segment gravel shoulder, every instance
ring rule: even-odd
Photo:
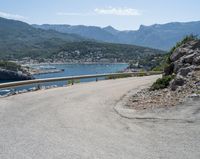
[[[65,159],[63,158],[76,159],[131,159],[135,158],[140,159],[157,159],[164,158],[175,159],[179,158],[184,159],[198,159],[200,156],[200,142],[199,138],[200,130],[199,116],[200,112],[200,107],[198,103],[191,102],[192,108],[197,111],[185,110],[187,104],[177,111],[181,120],[174,120],[150,119],[144,118],[142,119],[125,117],[129,114],[121,114],[116,111],[116,106],[119,106],[121,101],[128,92],[136,92],[151,85],[160,76],[136,77],[79,84],[64,88],[58,88],[21,94],[4,98],[0,98],[0,158],[5,159],[42,159],[46,158],[51,159]],[[170,112],[162,118],[174,119],[174,117]],[[188,123],[188,119],[193,121]],[[195,118],[192,117],[195,112]]]

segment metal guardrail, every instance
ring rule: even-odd
[[[150,75],[160,74],[163,72],[155,72],[151,71],[153,72],[139,72],[123,73],[119,73],[103,74],[88,75],[76,76],[61,77],[55,78],[38,79],[30,80],[20,81],[16,82],[12,82],[4,83],[0,84],[0,89],[9,88],[13,88],[17,87],[30,85],[35,84],[39,84],[51,82],[64,81],[73,80],[71,81],[82,79],[86,79],[95,78],[97,79],[103,77],[107,77],[114,76],[112,77],[119,76],[123,76],[121,77],[128,75],[133,76]]]

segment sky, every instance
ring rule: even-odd
[[[179,22],[200,21],[200,0],[0,0],[0,17],[19,20],[26,22],[30,24],[61,24],[80,25],[97,26],[104,27],[109,25],[114,27],[120,30],[134,30],[138,29],[141,24],[143,25],[162,24],[170,22]]]

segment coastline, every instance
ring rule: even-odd
[[[44,66],[61,65],[80,65],[78,64],[83,65],[92,65],[97,64],[102,65],[100,64],[104,65],[108,64],[108,65],[112,64],[114,65],[121,64],[128,65],[128,63],[107,63],[103,62],[105,63],[99,62],[85,62],[81,63],[31,63],[21,64],[21,66],[25,68],[31,75],[39,75],[43,74],[56,73],[64,72],[66,70],[64,69],[59,69],[55,67],[56,68],[41,68],[36,66]],[[125,70],[122,70],[122,72],[128,72],[126,68]],[[38,68],[35,68],[36,67]]]
[[[57,62],[49,63],[28,63],[22,64],[19,62],[17,62],[23,66],[33,66],[48,65],[60,65],[75,64],[83,64],[87,65],[94,64],[127,64],[128,66],[128,63],[122,62],[81,62],[77,63],[71,62],[65,62],[61,63]]]

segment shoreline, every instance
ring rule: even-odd
[[[20,65],[25,66],[33,66],[48,65],[65,65],[72,64],[76,65],[77,64],[89,65],[92,64],[90,65],[95,64],[127,64],[128,66],[128,63],[120,62],[119,63],[117,62],[112,63],[111,61],[111,63],[99,62],[84,62],[78,63],[68,62],[64,63],[66,62],[62,63],[54,62],[56,63],[52,62],[54,63],[27,63],[23,64],[19,62],[18,62]]]
[[[60,65],[90,65],[97,64],[102,65],[100,64],[105,65],[114,65],[121,64],[128,65],[128,63],[42,63],[32,64],[26,63],[28,64],[21,64],[22,67],[27,68],[27,71],[32,75],[39,75],[43,74],[56,73],[64,72],[66,70],[62,69],[59,69],[55,67],[56,68],[33,68],[36,66],[45,66]],[[124,71],[127,69],[121,71],[126,72],[128,71]]]

